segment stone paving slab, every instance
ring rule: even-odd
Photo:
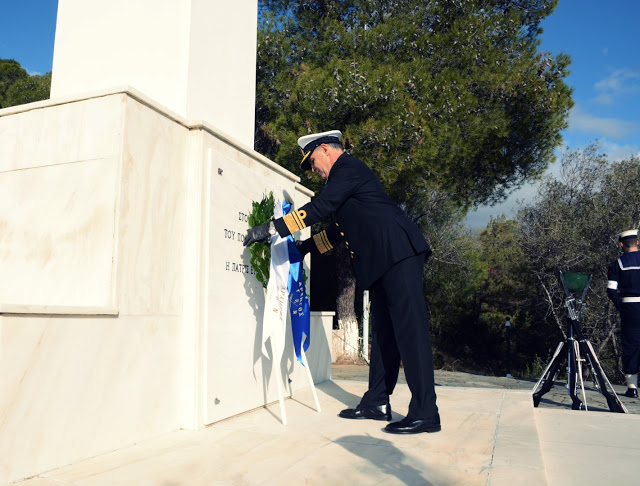
[[[584,411],[567,411],[559,409],[540,408],[535,411],[535,416],[546,473],[551,486],[570,485],[638,485],[638,464],[640,460],[640,414],[603,413]]]
[[[640,428],[640,415],[574,411],[562,403],[563,387],[550,391],[548,401],[535,409],[531,397],[532,382],[517,379],[436,372],[438,398],[443,430],[436,434],[393,435],[382,432],[385,422],[345,420],[336,416],[341,409],[356,405],[366,389],[366,367],[345,369],[336,367],[333,380],[317,386],[322,412],[317,414],[310,388],[285,401],[289,425],[281,425],[277,403],[229,419],[197,431],[177,431],[133,446],[79,462],[14,484],[21,486],[212,486],[221,485],[276,486],[302,483],[312,486],[337,485],[487,485],[491,486],[579,484],[585,486],[608,484],[637,484],[636,473],[640,450],[637,439]],[[393,420],[402,419],[410,399],[410,393],[402,378],[392,397]]]
[[[322,412],[316,413],[310,389],[297,392],[294,398],[286,400],[288,426],[280,424],[278,403],[217,423],[199,431],[179,431],[120,450],[90,459],[17,483],[21,486],[180,486],[241,485],[278,486],[286,484],[329,485],[476,485],[547,484],[535,430],[532,407],[523,404],[528,401],[527,393],[515,390],[479,389],[448,387],[439,390],[439,403],[443,425],[442,433],[403,435],[386,434],[382,430],[386,423],[367,420],[345,420],[336,416],[341,409],[355,405],[366,388],[366,382],[354,380],[334,380],[317,386]],[[410,399],[408,387],[401,383],[393,394],[394,420],[402,418]],[[529,477],[529,482],[521,482],[522,477]]]
[[[494,388],[514,390],[532,390],[537,381],[537,379],[497,377],[470,373],[435,370],[435,380],[437,386],[469,387],[478,388]],[[543,396],[538,408],[546,408],[560,410],[571,410],[571,400],[566,387],[566,381],[556,381],[551,389]],[[332,364],[332,378],[363,381],[368,381],[368,366],[351,364]],[[597,391],[592,382],[585,382],[585,392],[587,400],[587,407],[589,411],[610,412],[605,397]],[[623,395],[626,389],[624,385],[612,385],[620,400],[631,414],[640,414],[640,399],[627,398]],[[407,383],[402,370],[399,377],[399,383]]]

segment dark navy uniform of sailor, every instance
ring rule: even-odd
[[[626,252],[618,259],[612,262],[608,268],[608,278],[607,293],[609,297],[620,312],[623,350],[622,360],[623,364],[623,374],[636,374],[640,367],[640,251]]]
[[[324,189],[316,199],[274,222],[275,228],[282,237],[321,221],[331,220],[330,228],[315,235],[304,243],[309,251],[322,253],[331,250],[342,238],[350,253],[357,281],[363,289],[370,289],[372,316],[372,343],[369,388],[362,399],[361,405],[381,405],[387,403],[397,381],[401,360],[412,396],[408,416],[415,419],[439,421],[434,382],[433,361],[426,304],[423,293],[423,264],[432,252],[419,228],[411,222],[384,190],[378,179],[364,162],[344,152],[332,166]]]

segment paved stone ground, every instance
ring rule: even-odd
[[[533,379],[499,377],[468,373],[436,370],[435,375],[436,386],[515,389],[521,390],[525,389],[532,390],[537,381]],[[550,391],[543,395],[539,408],[571,409],[571,400],[566,387],[566,381],[556,381]],[[353,364],[332,364],[332,379],[340,379],[364,381],[368,381],[368,366]],[[597,391],[592,382],[585,382],[585,389],[586,401],[588,410],[610,412],[605,397]],[[627,398],[622,394],[627,390],[625,386],[614,385],[613,387],[629,413],[640,414],[640,399]],[[407,383],[402,370],[399,377],[399,383]],[[578,391],[578,396],[582,398],[582,392]]]

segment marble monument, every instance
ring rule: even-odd
[[[204,0],[109,2],[60,0],[54,59],[52,99],[0,110],[0,407],[0,484],[34,475],[180,428],[196,429],[277,400],[275,381],[279,374],[289,386],[288,394],[309,384],[304,370],[296,363],[290,336],[282,363],[274,363],[261,353],[261,324],[264,293],[249,264],[250,253],[241,246],[252,202],[272,190],[276,198],[288,197],[297,208],[311,199],[312,193],[300,185],[299,178],[252,150],[253,106],[245,106],[245,86],[221,75],[237,71],[222,54],[210,72],[204,61],[236,43],[236,31],[225,42],[223,14],[231,30],[238,28],[232,20],[247,16],[241,45],[249,52],[244,62],[255,66],[255,2],[223,3]],[[315,383],[330,378],[331,314],[312,315],[312,344],[307,356]],[[164,46],[163,67],[155,55],[144,56],[149,46]],[[109,32],[121,60],[100,39]],[[114,77],[99,76],[101,63]],[[73,76],[74,63],[88,72]]]

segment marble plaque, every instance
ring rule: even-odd
[[[114,242],[117,162],[115,157],[5,172],[0,172],[0,267],[2,271],[0,282],[0,303],[7,304],[53,306],[106,306],[112,304],[113,252]]]
[[[248,216],[252,208],[252,201],[259,201],[271,191],[276,201],[285,198],[292,200],[296,193],[295,183],[259,164],[243,164],[213,146],[208,148],[207,165],[207,208],[210,225],[208,232],[207,310],[205,324],[207,331],[207,366],[205,423],[210,423],[277,399],[277,372],[284,376],[292,373],[294,354],[290,338],[282,363],[277,363],[262,354],[262,317],[264,306],[264,291],[250,264],[250,252],[241,244],[249,227]],[[304,202],[309,198],[299,195]]]

